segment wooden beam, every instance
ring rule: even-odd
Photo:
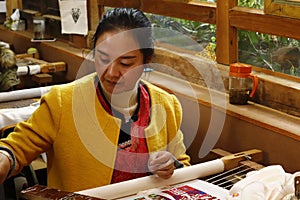
[[[136,8],[140,8],[140,1],[138,0],[112,0],[114,1],[110,0],[98,0],[98,5],[101,5],[111,7],[127,7]]]
[[[295,18],[300,18],[300,7],[299,0],[290,0],[280,1],[268,0],[264,0],[264,12],[267,14],[277,15],[279,16]]]
[[[6,4],[7,13],[6,14],[7,16],[11,16],[13,12],[13,9],[20,8],[18,9],[22,9],[22,0],[6,0],[7,3]]]
[[[95,9],[98,8],[98,4],[97,0],[88,0],[87,3],[88,10],[88,14],[89,30],[96,30],[98,23],[100,19],[99,9]]]
[[[300,27],[300,19],[297,19],[272,15],[264,14],[263,10],[254,9],[238,7],[234,7],[230,12],[230,26],[240,29],[256,32],[259,32],[274,35],[290,38],[293,38],[299,40],[300,38],[300,29],[296,27]]]
[[[192,2],[186,3],[180,2],[176,2],[160,0],[151,0],[153,1],[145,0],[141,0],[141,11],[142,9],[145,13],[146,12],[163,15],[172,17],[179,18],[196,21],[213,24],[216,24],[216,4],[206,3],[196,3]]]
[[[257,162],[257,161],[261,161],[263,157],[263,153],[261,150],[255,149],[251,149],[253,150],[248,150],[246,151],[233,154],[228,155],[221,158],[221,159],[224,163],[224,167],[226,171],[229,170],[233,169],[239,166],[239,163],[243,161],[249,160]]]
[[[231,26],[230,21],[229,10],[237,5],[237,0],[232,1],[224,0],[218,0],[217,3],[217,25],[216,36],[217,40],[216,53],[217,62],[223,64],[228,65],[231,63],[237,62],[238,58],[238,44],[237,31],[235,27]]]
[[[108,0],[98,0],[98,4],[102,6],[113,7],[131,7],[140,9],[146,12],[156,14],[173,17],[191,20],[214,24],[216,23],[216,4],[212,3],[202,3],[190,1],[188,4],[184,1],[157,0],[150,0],[152,1],[146,0],[116,0],[112,1]]]

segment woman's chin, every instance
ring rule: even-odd
[[[115,86],[116,87],[110,87],[106,88],[107,92],[109,92],[111,94],[117,94],[121,93],[125,91],[124,88],[119,87]]]

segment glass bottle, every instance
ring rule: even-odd
[[[33,19],[33,27],[34,35],[34,39],[43,39],[45,35],[45,18],[41,16],[35,16]]]
[[[234,104],[240,105],[244,105],[248,103],[249,97],[253,97],[255,92],[256,92],[258,84],[258,77],[252,74],[252,66],[247,64],[241,63],[232,63],[234,64],[230,64],[229,85],[229,103]]]

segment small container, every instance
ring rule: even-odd
[[[256,92],[258,85],[258,77],[252,74],[252,66],[247,64],[241,63],[232,63],[234,64],[230,64],[229,85],[229,103],[234,104],[240,105],[244,105],[248,103],[249,97],[253,97],[255,92]]]
[[[18,20],[13,20],[11,24],[11,30],[16,31],[22,31],[26,29],[26,23],[24,19],[20,19]]]
[[[15,30],[22,31],[26,29],[26,24],[25,20],[21,19],[19,21],[18,19],[17,29]]]
[[[45,18],[44,18],[41,16],[35,16],[33,19],[33,27],[34,35],[34,39],[43,39],[45,35]]]

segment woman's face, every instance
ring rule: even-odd
[[[106,32],[99,36],[96,42],[95,53],[95,64],[97,73],[101,81],[103,86],[107,92],[112,93],[119,93],[123,92],[128,91],[134,88],[137,82],[141,76],[143,72],[143,55],[139,48],[139,44],[136,42],[131,33],[127,31],[123,32],[112,31],[110,32]]]

